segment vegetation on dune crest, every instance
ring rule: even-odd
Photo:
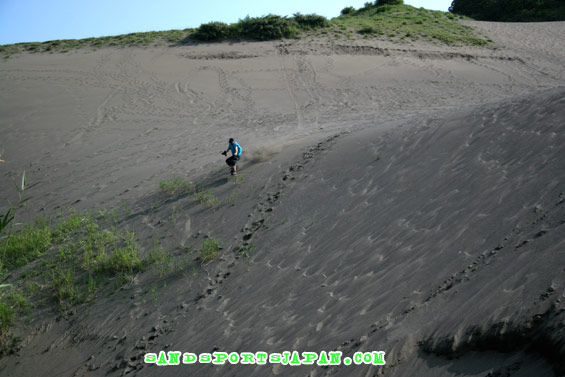
[[[314,14],[304,15],[297,13],[293,18],[283,17],[271,14],[263,17],[247,17],[234,24],[230,25],[219,22],[213,22],[201,25],[189,38],[202,41],[220,41],[228,39],[239,39],[270,40],[295,37],[302,31],[326,27],[331,23],[325,17]]]
[[[476,35],[473,28],[464,25],[459,22],[460,16],[449,13],[424,9],[401,4],[401,0],[378,0],[376,5],[368,3],[362,9],[354,10],[349,7],[343,9],[340,16],[332,20],[332,27],[322,33],[332,33],[339,38],[345,34],[349,39],[359,34],[365,38],[373,38],[401,43],[408,43],[420,40],[428,42],[450,45],[488,45],[491,41]]]
[[[201,41],[220,41],[230,39],[244,39],[267,40],[296,37],[302,34],[324,36],[333,36],[339,38],[371,38],[403,43],[419,40],[442,44],[487,45],[489,41],[475,35],[474,29],[458,22],[460,17],[449,13],[427,10],[422,8],[418,9],[404,4],[402,0],[378,0],[374,3],[367,2],[364,7],[358,10],[352,7],[347,7],[342,10],[340,16],[330,20],[314,14],[307,15],[295,14],[293,18],[288,18],[271,15],[259,18],[247,18],[231,25],[218,22],[214,22],[202,25],[189,37]]]
[[[111,36],[95,38],[59,40],[40,42],[19,43],[0,46],[0,52],[7,56],[11,54],[23,52],[68,52],[74,50],[86,48],[94,49],[106,47],[142,47],[160,45],[174,44],[179,43],[189,35],[194,32],[194,29],[185,29],[183,30],[174,30],[153,32],[133,33],[115,36]]]
[[[488,41],[475,35],[471,27],[462,25],[457,21],[462,17],[451,13],[419,9],[403,4],[403,0],[377,0],[373,2],[367,2],[363,8],[356,9],[350,6],[343,9],[340,16],[330,20],[316,14],[295,14],[291,17],[284,17],[270,14],[262,17],[247,17],[231,25],[221,22],[211,22],[203,24],[196,29],[173,30],[156,32],[136,33],[107,37],[11,44],[0,46],[0,53],[7,57],[14,53],[27,52],[66,52],[82,48],[95,49],[105,47],[139,47],[165,45],[180,45],[189,43],[231,40],[272,40],[286,38],[295,38],[305,35],[314,35],[331,36],[338,38],[371,38],[403,43],[408,41],[421,40],[444,44],[487,45]],[[549,2],[558,0],[543,0]]]
[[[375,6],[391,5],[401,5],[403,4],[403,0],[376,0]]]

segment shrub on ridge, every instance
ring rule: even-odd
[[[299,13],[294,14],[294,19],[301,28],[311,28],[309,29],[321,28],[329,25],[329,22],[326,17],[314,14],[303,15]]]
[[[376,2],[376,6],[391,5],[402,5],[404,4],[403,0],[377,0]]]
[[[222,22],[211,22],[206,24],[202,24],[192,36],[196,39],[202,41],[219,41],[224,40],[228,38],[230,34],[230,29],[228,25]]]
[[[238,33],[243,37],[259,40],[270,40],[294,37],[298,32],[296,22],[292,19],[275,15],[268,15],[263,17],[257,17],[251,18],[247,17],[239,22],[236,29]]]

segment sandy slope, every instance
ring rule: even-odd
[[[531,34],[530,30],[546,29],[535,24],[508,33],[504,27],[492,26],[493,39],[505,46],[512,40],[528,40],[526,53],[513,46],[497,50],[453,49],[424,46],[391,46],[365,42],[307,40],[263,43],[220,44],[158,49],[105,49],[94,52],[78,52],[67,54],[19,55],[1,63],[0,102],[3,159],[2,172],[10,179],[0,182],[3,194],[14,200],[10,181],[26,169],[31,176],[43,182],[34,207],[49,210],[55,207],[78,204],[82,208],[116,205],[115,198],[126,189],[135,191],[137,195],[146,194],[163,175],[200,167],[202,163],[216,160],[217,151],[224,146],[229,135],[235,135],[252,149],[269,139],[295,139],[314,133],[356,128],[389,120],[492,101],[503,98],[561,86],[563,82],[563,58],[562,23],[548,24],[546,34]]]
[[[130,287],[59,318],[47,310],[33,316],[31,323],[20,331],[25,336],[23,352],[0,360],[3,375],[28,376],[47,370],[50,375],[179,375],[294,375],[479,376],[522,376],[564,374],[563,289],[565,117],[564,23],[518,24],[475,23],[499,45],[498,49],[449,48],[426,45],[404,46],[367,42],[312,40],[203,45],[154,49],[107,49],[58,55],[20,55],[0,63],[0,139],[1,205],[17,197],[11,182],[25,169],[30,179],[42,181],[29,192],[33,198],[22,216],[55,215],[60,208],[99,209],[128,205],[134,212],[122,224],[136,230],[143,250],[148,251],[155,236],[163,237],[165,246],[198,245],[207,234],[224,240],[223,258],[203,269],[192,262],[199,274],[172,274],[160,279],[149,272],[138,275]],[[142,354],[163,349],[192,352],[233,351],[267,352],[340,350],[350,357],[355,351],[387,351],[387,368],[357,366],[334,368],[267,366],[196,365],[156,369],[143,365]],[[215,212],[184,196],[168,198],[157,192],[158,182],[174,173],[201,184],[227,203]],[[242,185],[227,182],[219,153],[232,135],[245,147],[246,158],[241,164]],[[234,246],[252,242],[256,250],[247,264],[236,255]],[[157,304],[151,298],[150,287],[159,287]]]

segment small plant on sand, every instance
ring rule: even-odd
[[[236,200],[238,196],[238,193],[234,191],[225,199],[225,203],[232,205],[234,205]]]
[[[125,200],[122,200],[121,205],[122,203],[122,208],[126,214],[127,216],[131,216],[133,212],[133,209],[129,206]]]
[[[153,243],[154,245],[152,249],[149,254],[149,258],[148,262],[153,265],[154,265],[157,270],[160,277],[164,276],[169,272],[172,261],[172,257],[171,253],[166,251],[162,246],[159,241],[154,239]]]
[[[247,265],[249,264],[249,260],[255,249],[254,243],[250,243],[250,244],[238,246],[235,249],[236,253],[238,253],[243,259],[245,264]]]
[[[103,220],[108,223],[112,221],[113,225],[117,225],[119,222],[118,214],[117,209],[113,208],[110,210],[99,210],[97,216],[97,220]]]
[[[14,313],[14,309],[6,301],[3,296],[0,296],[0,338],[4,336],[7,332],[13,322]]]
[[[244,183],[245,181],[245,176],[240,174],[234,177],[234,183],[239,185]]]
[[[140,271],[142,267],[142,263],[139,257],[139,247],[135,239],[135,233],[133,232],[126,231],[126,235],[123,240],[124,244],[122,247],[117,247],[108,255],[102,259],[99,268],[104,271],[112,273],[120,273],[130,277],[133,272]]]
[[[197,196],[200,203],[205,205],[206,207],[214,209],[218,209],[220,206],[220,199],[212,194],[210,190],[206,189],[199,192],[198,192]]]
[[[2,233],[5,228],[7,228],[10,223],[14,220],[15,216],[15,211],[14,209],[10,207],[6,212],[4,215],[0,215],[0,234]]]
[[[17,350],[20,339],[14,336],[10,332],[10,328],[13,324],[19,315],[29,311],[30,305],[26,297],[22,294],[16,291],[11,284],[2,284],[0,287],[0,355],[9,354],[13,353]]]
[[[151,292],[151,296],[154,306],[158,306],[158,299],[157,288],[156,284],[153,284],[151,287],[150,294]]]
[[[192,185],[187,181],[174,175],[171,179],[160,181],[160,190],[167,194],[172,195],[177,194],[190,189]]]
[[[38,182],[30,185],[27,183],[25,169],[22,174],[21,182],[19,183],[13,181],[14,185],[16,188],[18,194],[19,200],[16,205],[12,205],[12,203],[9,203],[9,208],[4,215],[0,215],[0,236],[3,231],[7,230],[8,225],[15,223],[17,209],[23,207],[27,201],[32,197],[24,198],[24,194],[26,190],[40,183]]]
[[[82,298],[76,285],[73,272],[71,268],[64,269],[59,268],[51,271],[51,279],[53,292],[58,301],[59,307],[63,309],[78,303],[82,302]]]
[[[52,243],[52,233],[50,228],[45,221],[38,220],[33,224],[28,224],[17,233],[10,233],[5,237],[0,240],[0,268],[11,270],[25,265],[42,255],[49,249]]]
[[[58,243],[62,243],[69,240],[77,231],[87,224],[93,222],[90,213],[86,212],[82,213],[77,212],[71,209],[71,214],[65,219],[61,221],[57,227],[53,227],[53,238],[54,242]]]
[[[204,240],[201,248],[198,252],[198,256],[200,260],[203,265],[210,263],[218,258],[221,247],[219,243],[215,237],[211,237],[211,238]]]

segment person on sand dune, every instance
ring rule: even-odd
[[[236,166],[237,162],[240,158],[242,151],[242,149],[240,145],[236,142],[235,142],[233,138],[230,138],[229,141],[228,149],[222,152],[221,153],[225,156],[226,156],[228,151],[232,151],[232,156],[226,159],[226,161],[227,165],[231,167],[231,174],[233,175],[237,175],[237,168]]]

